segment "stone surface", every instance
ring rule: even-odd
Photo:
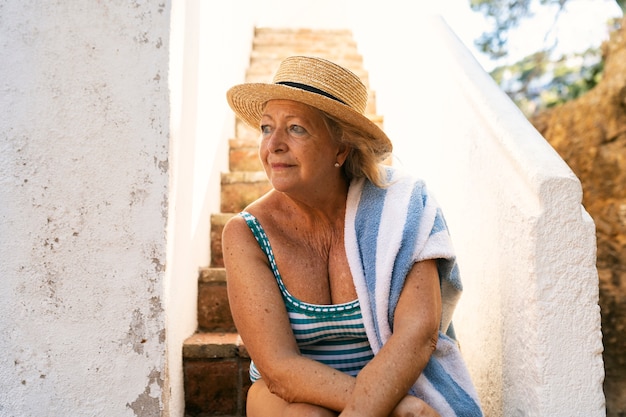
[[[227,213],[236,213],[241,211],[252,202],[270,190],[271,186],[264,173],[249,173],[254,175],[239,175],[245,172],[230,173],[222,177],[221,194],[221,211]]]
[[[258,156],[258,146],[259,144],[257,140],[247,140],[233,139],[229,141],[229,167],[230,171],[262,171],[263,169],[262,165]]]
[[[238,389],[239,365],[236,359],[230,360],[191,360],[185,361],[184,367],[185,381],[185,398],[186,404],[185,411],[186,415],[235,415],[239,413],[240,393]]]
[[[198,359],[235,358],[235,357],[250,358],[241,339],[237,333],[231,332],[213,332],[207,333],[201,332],[193,335],[186,340],[183,347],[183,355],[185,358]]]
[[[198,290],[198,328],[202,331],[236,331],[235,326],[230,311],[226,286],[226,283],[200,283]]]
[[[626,19],[623,19],[621,31],[616,32],[603,47],[605,56],[605,68],[602,81],[592,90],[578,99],[538,115],[531,121],[570,166],[580,179],[583,186],[583,203],[595,222],[597,230],[597,262],[600,284],[600,300],[602,319],[605,370],[606,374],[604,388],[607,401],[607,417],[620,417],[626,415]]]
[[[247,352],[242,345],[241,340],[236,333],[198,333],[186,340],[183,350],[184,367],[185,400],[186,404],[185,415],[189,417],[222,416],[245,416],[245,401],[250,384],[248,375],[250,362]]]
[[[221,243],[223,228],[228,219],[234,215],[230,213],[221,213],[217,214],[212,214],[211,219],[210,246],[211,250],[211,267],[224,267]]]

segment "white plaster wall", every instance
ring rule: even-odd
[[[385,118],[385,126],[396,147],[396,163],[426,179],[443,206],[456,244],[465,287],[465,291],[454,319],[462,348],[488,416],[605,416],[602,388],[603,372],[597,273],[595,267],[595,234],[593,222],[581,205],[582,194],[580,183],[568,167],[498,88],[444,23],[436,18],[407,16],[393,12],[398,18],[395,27],[373,34],[360,17],[354,30],[364,53],[377,94],[379,111]]]
[[[53,1],[13,0],[0,2],[0,284],[0,416],[158,416],[168,395],[162,390],[165,377],[165,350],[164,279],[166,256],[165,232],[168,201],[168,140],[169,136],[168,81],[169,4],[165,1]]]
[[[211,214],[219,212],[220,173],[227,171],[228,139],[233,137],[234,118],[226,102],[225,93],[230,86],[243,81],[252,43],[254,6],[241,8],[237,2],[217,2],[198,0],[174,0],[172,6],[169,85],[171,93],[170,209],[168,231],[168,267],[166,275],[166,305],[168,336],[168,383],[171,396],[167,409],[170,416],[182,416],[184,412],[183,372],[182,367],[182,344],[197,328],[197,298],[198,268],[209,265],[210,254],[209,239]]]

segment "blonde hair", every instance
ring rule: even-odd
[[[378,187],[385,187],[387,180],[385,172],[381,163],[388,157],[389,152],[381,152],[381,147],[377,140],[365,134],[359,130],[323,112],[323,116],[331,135],[337,142],[350,148],[350,152],[343,166],[344,171],[349,180],[361,178],[365,177]]]

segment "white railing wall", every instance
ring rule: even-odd
[[[604,416],[602,342],[598,301],[598,279],[595,264],[595,228],[592,220],[581,205],[581,184],[566,164],[483,70],[441,18],[421,20],[420,33],[411,45],[404,43],[402,50],[413,59],[394,62],[399,81],[386,85],[384,79],[378,84],[378,95],[382,114],[386,117],[386,127],[396,147],[396,164],[426,179],[444,209],[458,254],[465,290],[454,319],[460,343],[488,416]],[[386,94],[392,94],[393,103],[387,102]],[[367,54],[377,68],[376,57]]]

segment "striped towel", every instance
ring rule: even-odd
[[[391,185],[385,188],[378,188],[365,179],[354,180],[350,185],[346,210],[345,239],[346,252],[360,302],[366,332],[375,355],[391,335],[395,308],[406,276],[414,263],[428,259],[437,259],[441,285],[442,301],[442,319],[437,347],[430,360],[411,390],[412,394],[424,400],[444,417],[455,416],[474,417],[483,416],[476,393],[454,337],[451,324],[452,315],[462,289],[454,252],[443,215],[435,199],[428,192],[423,182],[392,168],[386,168]]]

